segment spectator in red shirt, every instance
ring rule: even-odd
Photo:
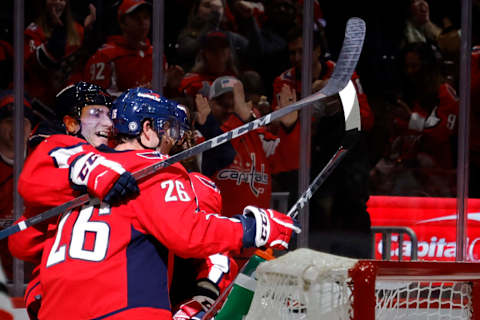
[[[145,1],[123,0],[118,9],[117,16],[121,31],[121,35],[114,35],[107,38],[107,42],[88,60],[85,66],[83,78],[89,82],[99,85],[104,88],[113,96],[117,96],[127,89],[140,86],[147,87],[151,87],[152,73],[152,60],[153,48],[148,37],[151,26],[151,4]],[[167,70],[166,80],[167,88],[177,87],[183,74],[183,70],[179,67],[173,66],[169,69],[165,57],[163,63],[164,70]]]
[[[372,186],[376,185],[381,188],[378,192],[400,195],[456,196],[455,186],[456,176],[455,168],[456,152],[454,143],[457,131],[457,120],[459,104],[457,94],[451,85],[442,76],[440,71],[441,57],[434,47],[424,42],[406,44],[402,56],[402,67],[403,83],[401,91],[392,103],[390,113],[393,117],[390,136],[390,148],[385,156],[377,164],[372,173]],[[394,189],[387,189],[393,183]],[[383,180],[387,183],[378,183]]]
[[[14,221],[13,208],[13,170],[15,154],[14,135],[14,121],[13,116],[14,96],[12,92],[8,90],[0,92],[0,196],[2,200],[0,203],[0,230]],[[34,119],[30,104],[25,98],[24,103],[24,137],[25,157],[27,153],[27,143],[31,130]],[[6,239],[0,240],[0,258],[8,279],[12,279],[12,258],[9,253]]]

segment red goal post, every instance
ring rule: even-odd
[[[461,309],[465,309],[465,314],[469,313],[470,319],[480,320],[480,263],[464,262],[428,262],[416,261],[412,262],[396,261],[360,260],[348,271],[352,284],[352,303],[353,319],[375,319],[380,309],[386,310],[395,308],[401,310],[397,313],[405,313],[409,310],[425,310],[425,315],[437,312],[439,319],[449,319],[449,312],[461,314]],[[390,305],[385,300],[385,294],[387,290],[398,295]],[[403,294],[397,289],[402,283],[407,285]],[[398,285],[389,288],[388,284],[393,282]],[[387,285],[387,289],[382,288],[382,283]],[[441,310],[444,310],[444,314],[440,314]],[[458,319],[463,319],[459,314]]]
[[[385,319],[391,320],[398,319],[473,319],[480,320],[480,264],[471,262],[443,262],[359,260],[341,257],[303,248],[288,253],[274,260],[262,263],[256,271],[257,283],[252,304],[246,319],[312,319],[345,320],[349,319],[362,320]]]

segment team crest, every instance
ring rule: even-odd
[[[168,158],[168,155],[163,154],[157,151],[153,151],[151,152],[137,153],[136,155],[143,158],[151,160],[163,160]]]

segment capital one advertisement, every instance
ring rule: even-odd
[[[418,241],[418,259],[429,261],[455,261],[456,253],[456,239],[457,207],[456,198],[401,197],[393,196],[371,196],[367,204],[372,226],[383,226],[410,227],[416,234]],[[468,199],[467,246],[466,259],[469,261],[480,262],[480,199]],[[403,237],[403,259],[410,260],[411,241],[407,234]],[[375,259],[382,259],[382,235],[377,233],[375,239]],[[392,241],[391,254],[392,260],[398,260],[399,249],[398,244],[398,235],[391,236]]]

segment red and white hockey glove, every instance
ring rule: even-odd
[[[195,296],[190,300],[181,305],[179,309],[173,316],[173,320],[181,320],[188,319],[197,320],[201,320],[205,314],[213,304],[216,301],[206,296]]]
[[[296,220],[286,215],[271,209],[263,209],[252,206],[246,206],[243,213],[244,214],[235,216],[237,218],[241,221],[243,228],[243,243],[244,247],[268,247],[278,249],[288,249],[288,244],[293,236],[294,237],[301,232],[301,228]]]
[[[117,162],[109,160],[102,156],[92,152],[81,155],[74,159],[70,165],[69,170],[69,178],[74,189],[89,193],[91,195],[110,204],[115,204],[128,197],[132,197],[138,195],[139,189],[134,177]]]

